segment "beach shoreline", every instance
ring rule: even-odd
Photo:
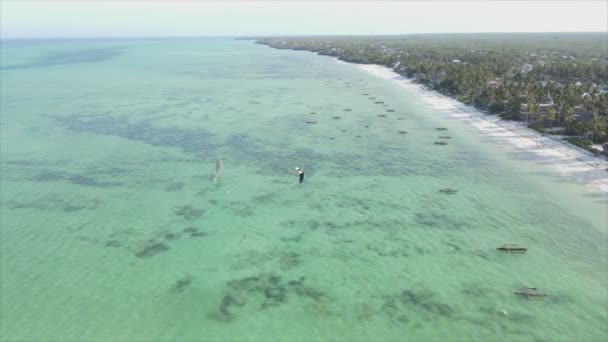
[[[352,64],[374,76],[391,81],[412,95],[419,98],[434,109],[444,113],[447,117],[467,123],[479,130],[483,136],[499,141],[516,149],[527,159],[537,163],[542,162],[561,174],[587,187],[591,190],[608,194],[608,163],[605,156],[594,156],[589,152],[551,136],[544,135],[527,127],[521,122],[503,120],[495,115],[489,115],[471,106],[465,105],[455,99],[439,93],[433,90],[429,90],[387,67],[374,64],[361,64],[345,62],[335,59],[339,62]]]

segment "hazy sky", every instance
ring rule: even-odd
[[[222,2],[202,1],[94,1],[88,0],[66,1],[46,1],[0,0],[0,36],[4,38],[11,37],[105,37],[128,36],[211,36],[352,34],[396,34],[452,32],[543,32],[566,31],[608,31],[608,1],[429,1],[425,2],[407,1],[226,1]]]

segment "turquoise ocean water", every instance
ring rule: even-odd
[[[390,82],[369,75],[353,66],[307,52],[276,50],[247,41],[224,39],[146,39],[128,40],[3,42],[1,51],[0,136],[0,341],[192,341],[197,340],[306,341],[329,340],[367,341],[428,340],[479,341],[605,341],[608,337],[608,250],[606,194],[596,194],[540,165],[531,164],[511,149],[481,136],[476,130],[454,120],[447,121]],[[537,287],[550,295],[545,301],[531,301],[511,293],[521,286]],[[504,243],[519,243],[530,248],[526,255],[500,254],[495,248]],[[219,183],[208,179],[219,155],[225,166]],[[306,170],[305,183],[297,184],[296,165]],[[444,187],[458,188],[458,194],[448,195],[436,191]],[[435,145],[439,135],[450,136],[448,145]]]

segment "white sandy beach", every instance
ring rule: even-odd
[[[592,191],[608,193],[608,163],[605,156],[596,157],[584,150],[555,138],[543,135],[526,127],[523,123],[503,120],[494,115],[488,115],[483,113],[471,106],[467,106],[456,100],[437,92],[424,89],[422,85],[417,84],[386,67],[378,65],[357,64],[358,67],[378,77],[393,81],[397,85],[405,89],[410,93],[427,103],[433,108],[442,112],[448,117],[469,123],[481,131],[483,135],[494,140],[498,140],[515,148],[527,159],[548,165],[560,173],[577,182],[589,187]]]

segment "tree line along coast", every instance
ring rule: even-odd
[[[464,104],[471,105],[489,114],[497,114],[503,119],[523,121],[531,128],[545,134],[554,134],[591,152],[598,153],[597,147],[608,142],[608,39],[605,33],[488,33],[484,34],[429,34],[394,36],[333,36],[311,37],[250,37],[241,39],[255,39],[257,43],[280,49],[304,50],[335,57],[346,62],[383,65],[408,78],[428,88],[457,99]]]

